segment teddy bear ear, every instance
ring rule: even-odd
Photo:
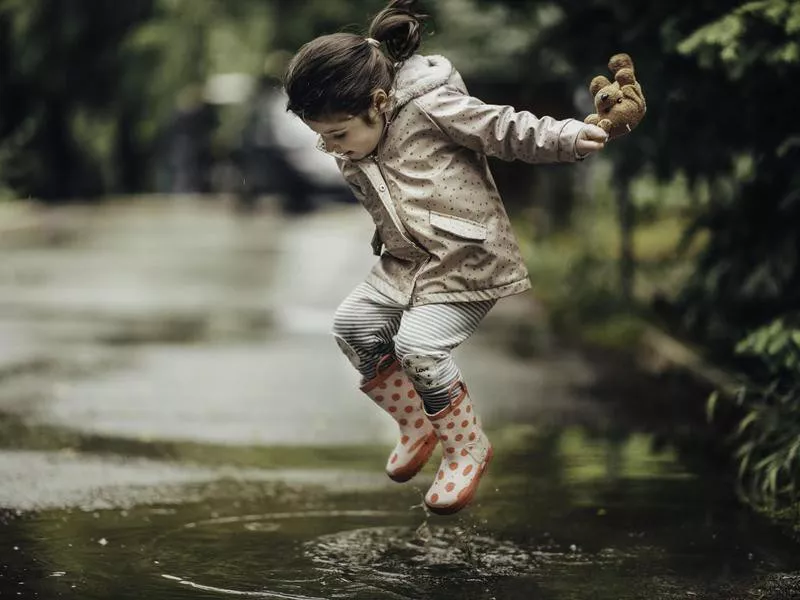
[[[590,93],[594,96],[598,93],[599,90],[611,84],[607,77],[601,75],[593,78],[590,84],[589,89]]]

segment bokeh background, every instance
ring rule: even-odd
[[[548,333],[603,352],[636,354],[643,344],[681,343],[685,364],[713,384],[707,412],[713,419],[725,404],[743,495],[760,508],[793,507],[800,468],[800,126],[796,114],[800,81],[800,3],[795,0],[687,0],[644,4],[636,0],[436,0],[422,5],[430,16],[421,52],[446,54],[459,69],[472,93],[484,100],[557,117],[583,117],[593,110],[587,87],[593,75],[607,74],[607,58],[622,50],[632,56],[648,102],[648,115],[633,133],[609,144],[602,155],[576,166],[491,163],[527,259]],[[169,204],[177,198],[228,210],[233,218],[247,220],[276,207],[293,219],[304,219],[328,207],[353,201],[302,125],[284,112],[278,83],[288,56],[311,37],[344,29],[362,33],[383,2],[376,0],[108,0],[0,0],[0,209],[6,224],[76,206],[90,212],[124,204]],[[542,336],[540,323],[518,327],[518,351],[536,353]]]

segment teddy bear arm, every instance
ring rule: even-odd
[[[614,73],[623,68],[628,68],[633,69],[633,62],[631,58],[628,54],[624,53],[620,53],[613,56],[609,59],[608,67],[611,72]]]
[[[584,119],[584,122],[588,124],[597,125],[600,119],[599,115],[594,113],[589,115]]]
[[[620,86],[627,85],[631,85],[636,82],[635,75],[633,69],[627,68],[623,68],[618,71],[615,75],[615,81],[619,83]]]
[[[646,105],[643,93],[639,84],[635,82],[635,84],[628,85],[621,87],[621,91],[623,96],[633,101],[642,106],[643,110]]]
[[[599,119],[596,125],[602,129],[607,133],[610,133],[613,127],[613,123],[610,119],[606,118],[601,118],[603,119]]]

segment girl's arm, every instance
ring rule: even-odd
[[[508,161],[519,160],[531,163],[558,162],[572,162],[584,157],[579,155],[576,148],[576,142],[580,133],[589,126],[575,119],[557,120],[547,116],[539,118],[527,111],[516,111],[513,107],[487,104],[461,91],[455,86],[447,85],[414,100],[418,107],[425,112],[432,123],[445,133],[455,142],[476,151]]]

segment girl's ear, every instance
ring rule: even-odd
[[[372,109],[376,114],[380,114],[386,111],[388,107],[388,95],[383,89],[379,89],[372,93]]]

